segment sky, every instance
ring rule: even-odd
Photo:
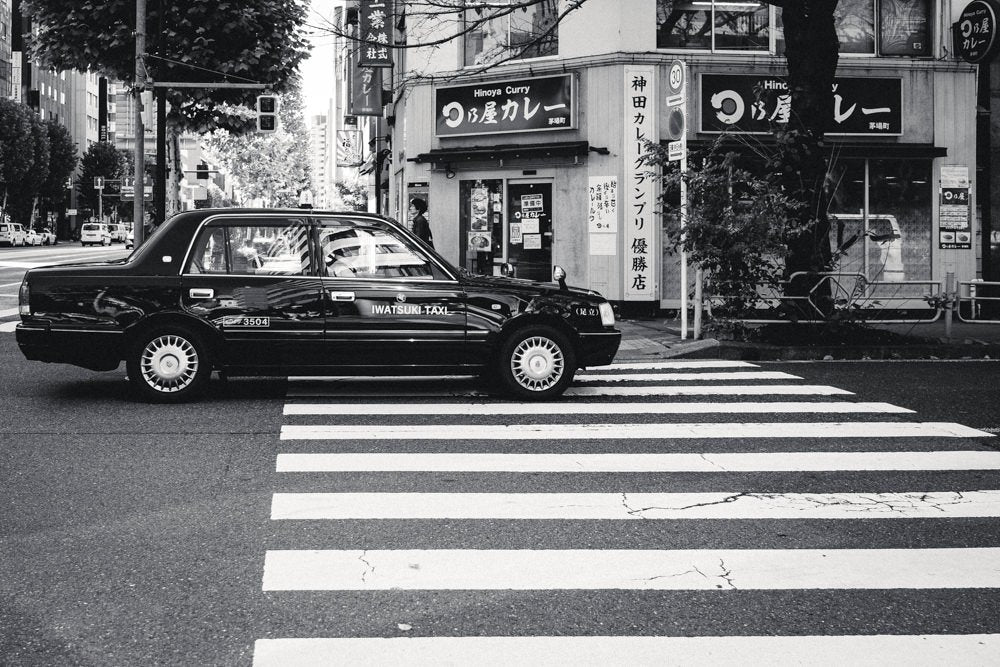
[[[328,101],[333,95],[333,65],[334,59],[333,36],[308,28],[306,29],[316,33],[310,36],[313,47],[309,57],[300,67],[303,84],[303,93],[307,115],[325,113],[328,109]],[[314,26],[323,26],[333,21],[334,7],[339,4],[339,0],[311,0],[307,23]]]

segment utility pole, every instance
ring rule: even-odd
[[[144,242],[144,197],[145,193],[144,178],[144,132],[142,116],[142,95],[146,84],[144,58],[146,47],[146,0],[136,0],[135,58],[134,113],[135,150],[134,155],[134,214],[133,233],[134,243],[137,248]]]

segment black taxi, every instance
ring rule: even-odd
[[[99,371],[114,370],[124,359],[129,379],[148,401],[179,402],[201,393],[214,369],[226,375],[479,375],[515,398],[540,401],[563,393],[577,368],[610,364],[621,342],[610,303],[595,292],[548,283],[472,274],[454,267],[395,221],[368,213],[262,209],[211,209],[180,213],[163,224],[125,260],[35,268],[27,271],[20,289],[17,343],[27,359],[72,364]]]

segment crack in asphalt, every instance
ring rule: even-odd
[[[370,574],[374,574],[375,569],[374,565],[366,560],[367,550],[364,550],[359,557],[359,560],[368,568],[361,573],[361,579],[362,583],[367,583],[367,576]]]

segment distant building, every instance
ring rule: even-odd
[[[0,98],[12,98],[12,23],[11,0],[0,0]]]
[[[329,208],[332,202],[333,182],[332,177],[332,135],[329,125],[329,117],[325,114],[317,114],[308,117],[309,145],[312,180],[311,188],[314,196],[314,207],[319,208]]]

